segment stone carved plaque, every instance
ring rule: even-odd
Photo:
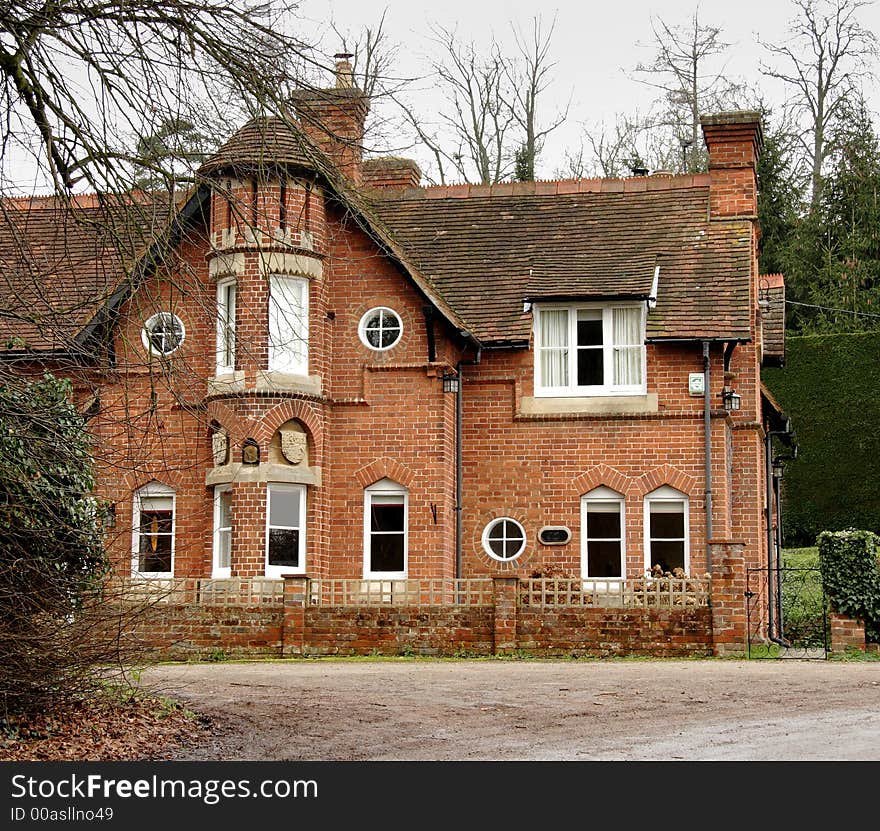
[[[215,466],[220,466],[226,463],[228,448],[228,435],[222,431],[217,431],[212,436],[212,449],[213,459]]]
[[[307,438],[305,434],[301,432],[293,430],[280,430],[281,449],[283,456],[292,464],[297,465],[303,462],[306,456],[307,448]]]

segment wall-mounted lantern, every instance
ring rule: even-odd
[[[741,396],[738,394],[730,387],[725,386],[722,391],[722,398],[724,409],[728,411],[738,411],[741,407]]]
[[[458,393],[460,389],[460,381],[458,375],[454,373],[445,373],[442,377],[444,393]]]

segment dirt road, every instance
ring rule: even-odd
[[[858,663],[779,661],[615,661],[604,662],[484,661],[342,661],[320,660],[273,663],[181,665],[158,667],[143,673],[142,686],[178,697],[214,719],[215,728],[204,743],[187,751],[183,759],[299,760],[880,760],[880,662]]]

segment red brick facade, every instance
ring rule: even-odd
[[[158,486],[173,509],[173,577],[211,577],[219,572],[215,495],[230,490],[230,577],[267,575],[267,490],[274,485],[304,496],[305,511],[296,528],[305,541],[299,562],[286,570],[321,578],[369,577],[370,486],[386,482],[404,496],[406,579],[548,574],[582,575],[582,497],[597,488],[610,489],[622,499],[624,571],[619,577],[640,578],[651,564],[646,553],[646,497],[661,488],[672,489],[685,505],[688,572],[699,576],[708,569],[703,396],[688,392],[689,375],[704,373],[702,343],[710,343],[712,537],[742,543],[742,566],[765,563],[763,432],[760,389],[761,338],[758,299],[755,163],[760,146],[760,124],[743,117],[707,121],[710,175],[672,179],[617,180],[425,190],[439,211],[445,200],[513,198],[525,192],[549,199],[583,191],[616,197],[630,193],[669,195],[694,188],[704,194],[708,223],[745,222],[735,244],[748,251],[747,336],[654,339],[646,345],[645,395],[618,400],[545,399],[535,390],[535,342],[480,342],[435,289],[430,273],[419,277],[385,230],[320,171],[292,165],[217,163],[206,169],[204,213],[190,222],[162,268],[137,285],[113,318],[113,365],[91,370],[79,379],[82,392],[97,393],[101,410],[93,422],[101,496],[115,506],[116,527],[107,537],[118,573],[132,574],[139,488]],[[303,128],[355,186],[362,181],[358,140],[366,111],[363,99],[347,88],[333,96],[297,100]],[[273,370],[269,332],[281,280],[292,280],[307,299],[305,362],[294,372]],[[603,612],[603,625],[632,634],[615,640],[632,646],[651,626],[674,627],[681,651],[708,648],[700,611],[693,631],[671,611],[646,624],[620,612]],[[218,283],[235,285],[235,365],[217,375]],[[173,312],[186,328],[182,345],[166,356],[151,355],[142,333],[145,321],[158,312]],[[493,624],[494,651],[541,645],[546,627],[583,627],[559,614],[552,622],[523,619],[520,631]],[[517,521],[525,532],[524,551],[508,561],[490,557],[482,536],[490,521],[506,517]],[[369,310],[393,309],[402,330],[398,342],[381,352],[368,347],[359,328]],[[253,623],[262,634],[241,634],[250,617],[226,624],[230,643],[274,649],[280,637],[275,619]],[[412,168],[402,165],[403,173],[371,179],[392,194],[411,185]],[[569,541],[545,545],[537,535],[546,526],[569,528]],[[461,442],[457,444],[457,396],[444,390],[444,375],[460,380]],[[741,409],[730,413],[722,407],[722,388],[729,385],[742,397]],[[282,432],[306,443],[293,461],[282,446]],[[496,598],[496,609],[515,604],[515,581]],[[315,638],[337,624],[320,616],[311,618]],[[487,625],[450,619],[442,626],[473,627],[483,641]],[[313,122],[323,116],[335,136],[322,135]],[[255,444],[258,464],[244,457]],[[158,519],[142,533],[158,535]],[[491,307],[492,289],[481,299]],[[599,639],[588,649],[604,651]]]
[[[425,316],[426,299],[372,235],[315,177],[257,173],[248,176],[216,175],[208,228],[194,228],[178,247],[175,267],[141,285],[122,309],[115,333],[116,371],[101,378],[102,415],[94,422],[102,459],[101,493],[116,505],[117,528],[130,530],[136,490],[153,479],[174,491],[174,576],[212,576],[215,484],[231,487],[231,576],[254,577],[266,572],[266,490],[273,479],[306,487],[305,573],[325,578],[364,577],[365,488],[387,478],[407,490],[407,578],[456,577],[456,395],[443,392],[443,379],[461,360],[462,577],[541,572],[581,575],[581,497],[597,487],[609,488],[623,497],[625,577],[641,577],[646,569],[645,496],[665,485],[686,499],[690,574],[702,574],[707,567],[703,397],[688,394],[688,375],[704,370],[700,342],[648,343],[646,359],[647,396],[657,396],[653,411],[629,412],[627,404],[595,411],[535,409],[534,348],[473,350],[440,314]],[[710,349],[713,536],[741,541],[748,563],[764,563],[764,476],[759,384],[760,332],[753,281],[750,304],[751,342],[737,345],[726,367],[722,343]],[[308,369],[301,377],[273,378],[269,370],[270,279],[274,273],[297,274],[308,287]],[[713,216],[754,214],[754,190],[716,183],[716,166],[739,180],[754,179],[755,126],[707,127],[712,163],[710,203]],[[233,278],[237,289],[235,373],[215,379],[216,282]],[[159,310],[173,311],[187,328],[183,346],[168,358],[148,358],[140,333],[146,317]],[[403,327],[399,343],[385,352],[367,348],[357,330],[364,313],[379,306],[395,310]],[[488,555],[482,536],[488,522],[503,516],[519,521],[527,536],[523,554],[505,563]],[[291,424],[307,437],[306,459],[296,466],[280,455],[278,429]],[[112,547],[120,573],[130,572],[131,538],[120,532]],[[565,526],[572,534],[565,545],[542,545],[537,532],[544,526]],[[212,435],[219,430],[228,437],[228,459],[216,466],[212,460]],[[262,462],[249,470],[240,464],[243,442],[256,441]],[[736,385],[742,408],[732,414],[721,407],[722,386]]]

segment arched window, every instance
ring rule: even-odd
[[[366,488],[364,494],[364,579],[402,579],[407,577],[408,534],[408,490],[387,477]]]
[[[172,577],[174,569],[175,530],[175,491],[171,488],[154,480],[134,493],[133,519],[132,572],[133,576],[156,577]]]
[[[646,495],[644,505],[645,542],[645,567],[648,572],[658,565],[663,573],[673,572],[677,567],[689,574],[689,519],[688,496],[669,486],[663,486]]]
[[[623,495],[605,486],[600,486],[584,495],[581,500],[581,573],[583,578],[625,579],[625,516]]]

